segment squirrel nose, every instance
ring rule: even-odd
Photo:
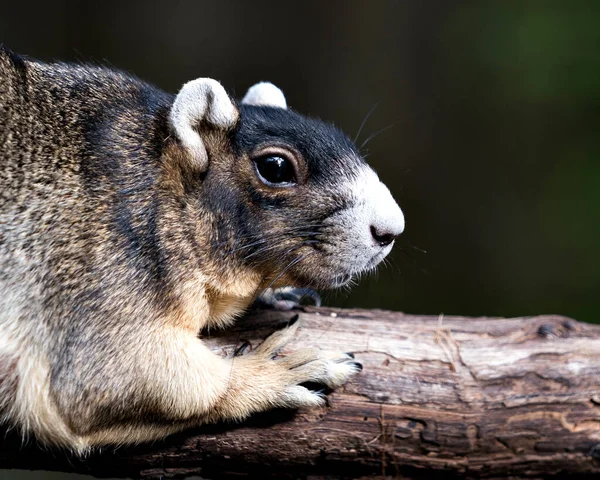
[[[370,234],[376,246],[383,247],[387,247],[404,231],[405,223],[404,216],[402,211],[395,201],[387,188],[383,183],[379,183],[375,194],[370,197],[374,201],[373,212],[370,223]]]
[[[367,168],[356,187],[357,197],[361,214],[357,216],[360,242],[372,253],[381,253],[380,248],[389,247],[398,236],[404,231],[405,225],[404,215],[388,188],[382,183],[372,169]]]
[[[382,229],[372,225],[370,229],[371,230],[371,234],[376,243],[383,247],[387,246],[390,244],[400,235],[401,231],[395,232],[391,231],[388,229]]]

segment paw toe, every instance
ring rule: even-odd
[[[299,326],[299,315],[294,315],[290,320],[287,327],[281,330],[275,332],[268,337],[256,350],[256,355],[272,356],[276,355],[293,337]]]
[[[362,370],[362,365],[343,353],[339,354],[328,352],[322,352],[323,354],[320,358],[302,365],[293,370],[297,378],[301,382],[314,382],[319,383],[331,388],[335,388],[345,383],[354,375]]]
[[[353,376],[362,370],[362,365],[357,362],[329,362],[327,366],[327,374],[323,380],[324,384],[331,388],[335,388],[344,384]]]
[[[315,407],[323,406],[325,404],[326,400],[325,396],[319,392],[312,391],[302,386],[296,385],[294,386],[286,387],[284,398],[285,406],[290,408]]]

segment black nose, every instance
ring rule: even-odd
[[[371,226],[371,232],[372,236],[376,243],[383,247],[384,247],[392,243],[399,235],[399,234],[384,230],[379,230],[376,226]]]

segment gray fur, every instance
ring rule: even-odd
[[[242,233],[249,223],[285,232],[282,220],[273,221],[272,203],[284,203],[292,191],[273,191],[261,185],[252,169],[251,152],[236,145],[236,125],[224,128],[198,120],[198,130],[210,161],[198,170],[176,137],[168,118],[175,97],[127,75],[105,68],[36,62],[0,49],[0,346],[0,411],[4,421],[47,443],[64,445],[82,453],[94,445],[128,443],[155,439],[190,426],[221,419],[239,419],[274,406],[295,407],[322,404],[321,397],[299,385],[310,379],[335,388],[359,370],[351,358],[341,353],[296,352],[287,362],[272,362],[270,348],[280,348],[294,330],[279,331],[265,346],[263,353],[225,360],[209,352],[196,335],[204,326],[224,326],[243,311],[264,285],[299,282],[291,273],[281,277],[281,263],[290,249],[294,238],[283,238],[277,260],[251,261],[239,253],[254,244]],[[303,279],[335,278],[332,266],[325,268],[311,249],[311,258],[301,261]],[[355,169],[368,168],[345,143],[340,147]],[[262,208],[244,185],[251,185],[268,205]],[[314,199],[316,189],[309,184],[297,193]],[[348,185],[332,185],[332,191],[344,192]],[[335,153],[331,139],[323,143]],[[292,248],[309,248],[301,243]]]

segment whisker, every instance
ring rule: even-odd
[[[362,122],[354,139],[353,142],[356,143],[366,123],[371,115],[377,107],[379,104],[379,102],[376,102],[370,109],[365,116]]]
[[[272,280],[271,281],[265,289],[269,288],[291,268],[298,264],[299,263],[307,257],[310,253],[311,252],[309,252],[293,260]]]
[[[377,131],[372,134],[363,142],[359,148],[361,150],[374,138],[385,131],[394,126],[398,124],[402,124],[408,121],[420,116],[425,113],[430,112],[439,107],[439,97],[434,99],[437,102],[434,106],[426,107],[420,109],[415,112],[395,121],[389,125]],[[468,97],[466,95],[462,97],[457,98],[461,101]]]
[[[367,138],[361,145],[358,150],[362,150],[372,139],[376,137],[380,134],[396,125],[399,122],[397,121],[378,130],[369,136]]]
[[[248,260],[251,258],[279,248],[281,247],[281,244],[276,242],[271,242],[275,244],[270,244],[246,255],[243,258],[243,260]],[[309,245],[314,244],[321,243],[321,240],[310,238],[302,241],[302,245]],[[311,232],[303,232],[297,234],[299,235],[319,235],[320,232]],[[232,250],[231,254],[244,248],[250,248],[249,247],[242,247],[236,250]],[[287,255],[287,252],[281,255],[283,256]]]
[[[239,246],[227,251],[227,253],[233,253],[264,243],[276,243],[280,239],[277,237],[290,234],[303,236],[304,235],[317,235],[323,232],[315,231],[313,230],[315,229],[323,227],[328,225],[320,223],[322,224],[302,225],[290,228],[280,233],[274,233],[267,237],[248,244]],[[240,240],[248,239],[254,237],[254,235],[247,235],[243,236],[239,236],[235,238],[236,243]],[[224,240],[226,241],[219,242],[214,245],[216,247],[224,246],[229,244],[230,240]]]
[[[266,243],[269,239],[262,239],[252,243],[235,248],[229,251],[228,253],[235,253],[242,250],[253,247],[254,246]]]
[[[424,254],[427,254],[427,252],[426,250],[416,246],[412,244],[407,240],[407,242],[408,246],[417,251]]]
[[[257,255],[259,255],[275,249],[280,248],[280,247],[279,243],[275,245],[270,245],[266,247],[260,249],[245,256],[244,256],[243,260],[247,260]]]

